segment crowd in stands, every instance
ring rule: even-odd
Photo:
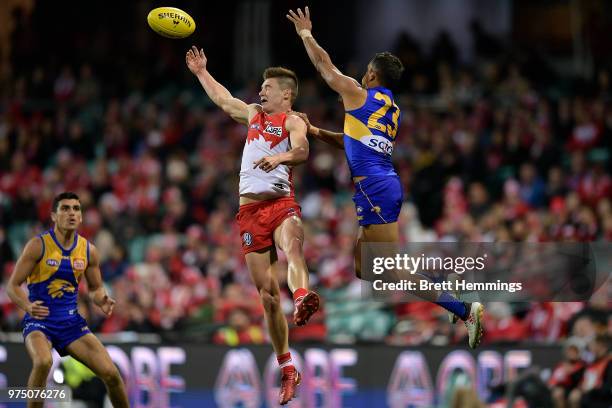
[[[82,295],[79,307],[95,332],[108,333],[123,331],[151,332],[230,345],[267,342],[259,298],[246,270],[235,220],[238,206],[238,173],[246,130],[212,105],[194,80],[147,92],[133,91],[108,98],[94,66],[84,63],[50,71],[41,65],[30,71],[18,73],[0,107],[0,270],[5,284],[26,241],[49,226],[51,199],[65,189],[78,193],[85,211],[80,233],[93,241],[100,252],[103,279],[119,305],[107,320]],[[404,187],[405,200],[400,222],[402,242],[449,241],[495,242],[612,241],[612,96],[609,72],[602,68],[592,81],[578,82],[563,78],[541,83],[531,64],[498,56],[464,67],[443,51],[429,57],[404,38],[396,50],[408,69],[395,97],[403,113],[393,156]],[[324,298],[323,310],[305,327],[291,327],[291,341],[380,342],[397,345],[459,344],[466,335],[463,324],[450,325],[443,310],[426,303],[388,304],[362,299],[362,283],[354,277],[353,248],[357,228],[350,177],[342,152],[312,139],[309,162],[297,168],[294,180],[305,223],[305,253],[313,286]],[[612,334],[609,295],[604,288],[590,302],[513,304],[498,302],[488,304],[486,343],[532,340],[552,343],[573,335],[586,341],[598,334]],[[328,95],[319,79],[303,79],[296,108],[308,114],[313,125],[333,130],[342,130],[343,107]],[[22,315],[0,285],[0,330],[18,332]],[[238,97],[257,103],[257,82],[233,90]],[[293,311],[292,297],[285,287],[282,302],[288,317]]]

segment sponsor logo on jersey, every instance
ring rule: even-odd
[[[85,268],[85,261],[84,259],[76,258],[73,262],[73,266],[75,270],[84,270]]]
[[[361,143],[362,143],[371,149],[376,151],[390,156],[393,151],[393,144],[389,140],[382,136],[376,135],[368,135],[360,139]]]
[[[272,124],[266,124],[266,126],[264,132],[265,133],[271,134],[276,136],[278,137],[282,137],[282,130],[283,130],[281,126],[276,127],[271,125]]]
[[[283,184],[279,183],[275,183],[273,184],[276,188],[284,190],[285,188],[285,186]]]
[[[249,232],[245,232],[242,237],[243,241],[246,246],[250,246],[252,243],[252,237],[250,233]]]
[[[53,298],[62,298],[65,292],[69,292],[74,293],[75,289],[73,285],[69,282],[65,280],[61,279],[54,279],[47,287],[49,295]]]
[[[47,265],[53,267],[55,267],[59,265],[59,261],[54,259],[47,259],[46,262]]]

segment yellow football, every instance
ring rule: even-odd
[[[172,7],[159,7],[150,11],[147,17],[147,21],[150,27],[156,32],[164,37],[176,39],[179,38],[186,38],[194,32],[196,25],[192,17],[187,13],[180,9]]]

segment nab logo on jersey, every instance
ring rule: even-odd
[[[54,259],[47,259],[46,262],[47,265],[53,267],[55,267],[59,265],[59,261],[58,261]]]
[[[264,133],[266,133],[274,135],[278,137],[282,137],[282,127],[279,126],[279,127],[272,126],[271,124],[266,124],[266,129],[265,127]]]

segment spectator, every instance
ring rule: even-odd
[[[248,344],[260,344],[264,342],[264,334],[261,327],[252,323],[249,316],[248,311],[241,308],[236,308],[231,311],[227,320],[228,325],[217,330],[213,338],[213,342],[217,344],[221,344],[230,346],[234,346]]]
[[[612,357],[610,354],[610,337],[606,335],[598,335],[589,343],[589,347],[594,359],[585,369],[579,388],[573,390],[569,396],[570,408],[609,408],[612,400]]]
[[[553,370],[549,383],[555,408],[564,408],[568,406],[568,396],[581,382],[585,366],[585,362],[582,359],[582,355],[584,344],[582,341],[576,338],[572,338],[566,341],[563,352],[564,356],[563,360]]]

